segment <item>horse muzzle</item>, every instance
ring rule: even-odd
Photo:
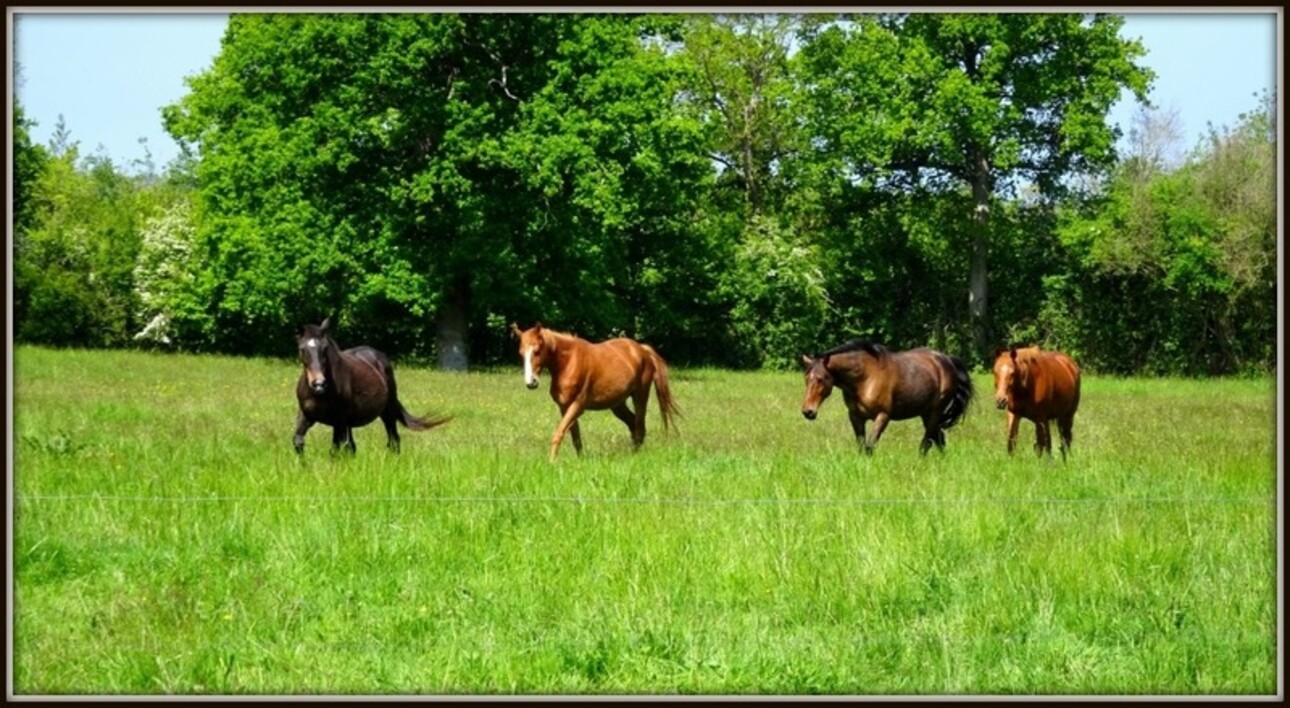
[[[324,380],[320,380],[311,383],[310,387],[315,394],[320,394],[325,393],[327,386],[327,382]]]
[[[531,380],[525,382],[525,386],[531,390],[538,388],[539,382],[536,377]]]
[[[803,409],[802,414],[806,420],[811,421],[815,420],[817,416],[817,410],[811,409]]]
[[[997,409],[1002,410],[1006,409],[1007,405],[1007,401],[1006,398],[996,397],[996,403]]]

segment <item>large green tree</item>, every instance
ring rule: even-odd
[[[204,276],[194,282],[210,305],[203,331],[222,346],[263,347],[265,333],[283,337],[300,320],[337,312],[351,334],[408,353],[434,336],[441,367],[465,368],[469,328],[501,331],[499,317],[555,312],[602,329],[622,308],[617,299],[639,296],[648,254],[665,253],[667,241],[684,229],[673,216],[685,206],[685,183],[696,178],[692,129],[669,121],[668,69],[648,19],[623,15],[502,14],[234,15],[212,69],[192,79],[190,94],[166,111],[168,129],[201,152],[199,239],[207,256]],[[611,304],[592,312],[600,299],[590,285],[609,278]]]
[[[995,335],[988,320],[988,255],[991,238],[989,214],[999,210],[999,199],[1016,196],[1020,187],[1031,186],[1045,200],[1060,197],[1076,175],[1104,170],[1114,164],[1117,130],[1105,122],[1106,114],[1126,88],[1145,103],[1153,72],[1135,63],[1145,53],[1140,43],[1119,36],[1123,20],[1113,15],[976,13],[855,16],[812,28],[804,43],[804,79],[811,95],[815,149],[829,156],[837,179],[867,183],[883,189],[938,193],[964,191],[970,198],[961,219],[970,223],[968,301],[976,354],[984,357]]]

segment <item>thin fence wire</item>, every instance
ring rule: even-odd
[[[1276,504],[1276,496],[1176,497],[989,497],[804,498],[799,497],[761,498],[618,497],[614,496],[417,496],[380,495],[344,496],[292,495],[239,495],[167,496],[76,494],[63,495],[23,494],[15,498],[16,503],[37,502],[74,502],[78,501],[187,504],[243,502],[268,503],[378,503],[439,504],[535,504],[701,506],[891,506],[914,505],[1210,505]]]

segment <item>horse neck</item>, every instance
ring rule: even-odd
[[[334,340],[327,338],[326,345],[333,354],[328,359],[328,367],[330,371],[326,372],[329,378],[336,382],[338,391],[342,381],[347,389],[351,376],[351,371],[343,351]]]
[[[860,350],[831,355],[828,368],[831,375],[836,379],[845,383],[856,383],[864,378],[866,366],[876,363],[876,359],[872,354]],[[865,356],[875,361],[865,362]]]
[[[560,371],[566,362],[570,350],[576,345],[579,340],[571,335],[544,329],[542,333],[544,348],[550,352],[549,362],[545,365],[551,372],[553,376],[558,375]]]

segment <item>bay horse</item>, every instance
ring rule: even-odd
[[[330,322],[329,317],[319,325],[302,325],[297,334],[299,357],[303,370],[297,382],[296,391],[299,407],[293,444],[297,453],[303,453],[305,433],[317,422],[333,427],[332,450],[333,455],[343,446],[351,453],[356,451],[352,428],[365,426],[380,416],[386,430],[388,448],[396,453],[401,449],[397,423],[413,430],[427,430],[448,422],[448,418],[414,417],[399,402],[391,361],[381,352],[365,345],[342,350],[328,334]]]
[[[996,351],[993,369],[995,381],[995,396],[997,407],[1007,411],[1007,449],[1010,456],[1014,451],[1020,418],[1034,421],[1036,429],[1036,453],[1050,455],[1052,447],[1050,421],[1056,421],[1061,440],[1060,449],[1064,461],[1073,439],[1073,421],[1080,399],[1080,371],[1078,365],[1067,355],[1058,351],[1044,351],[1037,347],[1018,348],[1014,346],[1006,349],[1001,348]]]
[[[933,444],[943,451],[946,442],[944,431],[954,426],[963,416],[973,396],[972,380],[963,359],[928,348],[894,351],[865,339],[855,339],[825,352],[817,357],[802,355],[801,360],[805,367],[806,392],[801,414],[808,420],[816,420],[819,407],[836,385],[841,391],[857,441],[866,454],[872,454],[889,421],[921,417],[925,433],[920,445],[920,455],[925,455]],[[866,436],[866,422],[874,421],[872,431]]]
[[[525,331],[512,322],[511,331],[519,339],[519,352],[524,366],[524,383],[528,389],[537,389],[543,368],[551,373],[550,396],[559,408],[562,417],[554,432],[550,445],[549,460],[553,461],[567,431],[571,434],[575,451],[580,456],[583,447],[577,418],[586,410],[609,410],[630,429],[634,451],[639,449],[646,436],[645,418],[651,384],[655,388],[665,430],[674,426],[672,417],[680,414],[669,388],[667,362],[651,347],[628,338],[614,338],[597,344],[566,333],[550,330],[539,322]],[[633,408],[627,405],[628,398],[632,400]]]

